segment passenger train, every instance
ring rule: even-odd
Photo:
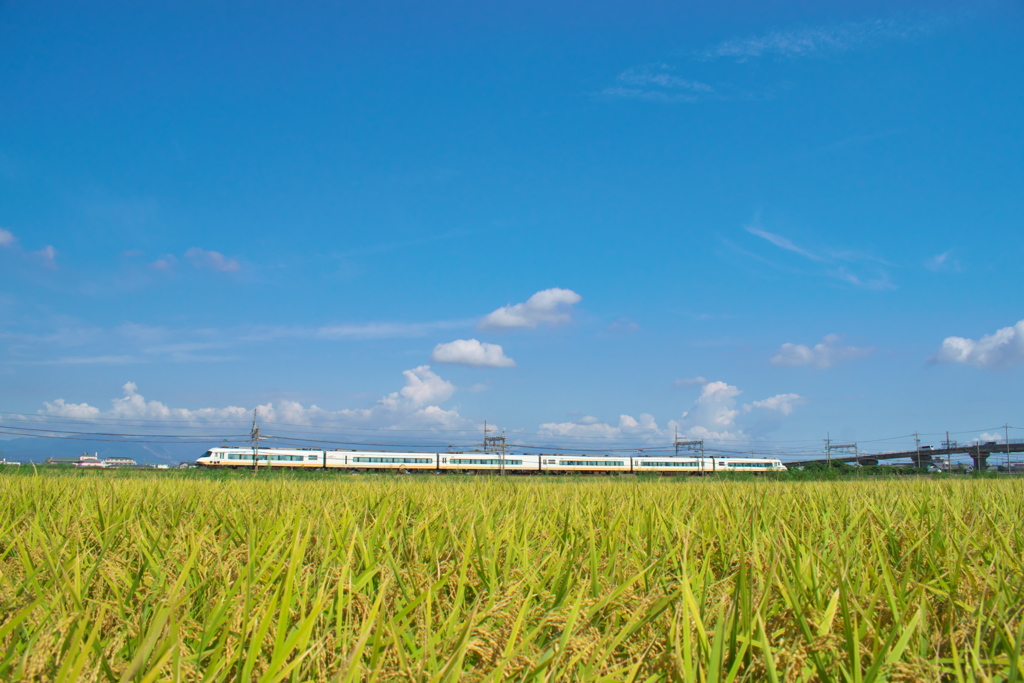
[[[650,456],[639,457],[604,455],[501,454],[476,452],[460,453],[443,453],[257,448],[258,466],[254,460],[254,448],[245,448],[213,448],[195,461],[200,466],[223,468],[267,467],[276,468],[336,469],[360,472],[381,471],[483,473],[504,470],[511,474],[553,473],[560,474],[575,472],[591,474],[638,473],[688,474],[698,475],[719,472],[749,472],[754,473],[779,472],[787,469],[780,460],[771,458]]]

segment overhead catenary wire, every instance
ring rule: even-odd
[[[0,421],[0,434],[17,437],[130,443],[203,444],[244,442],[250,435],[220,432],[231,428],[227,424],[241,422],[219,420],[205,421],[141,418],[94,418],[20,414],[32,419]],[[304,444],[347,447],[357,449],[393,448],[470,451],[480,447],[479,440],[467,438],[476,430],[462,429],[401,429],[331,425],[306,425],[268,422],[273,426],[294,427],[264,438],[283,445]],[[672,446],[630,439],[630,434],[611,439],[600,436],[574,436],[537,442],[521,438],[508,446],[527,452],[548,452],[624,454],[638,452],[648,455],[670,455]],[[722,455],[748,456],[754,452],[787,460],[813,460],[820,456],[819,449],[808,447],[812,440],[784,440],[752,439],[744,442],[708,439],[707,452]],[[912,438],[912,434],[857,440],[862,444],[893,442]],[[995,432],[997,428],[950,431],[949,434],[977,434]],[[518,437],[536,436],[553,437],[550,433],[511,431]],[[861,458],[905,451],[896,449],[873,453],[861,451]],[[90,423],[105,427],[101,430],[69,429],[68,425],[84,427]],[[384,433],[397,437],[393,439],[371,439],[367,435]],[[131,431],[116,430],[118,424],[131,427]],[[1024,428],[1000,427],[999,431]],[[1008,440],[1018,444],[1019,439]]]

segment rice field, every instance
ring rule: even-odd
[[[0,474],[0,680],[93,681],[719,681],[1022,680],[1024,481],[1013,479],[796,482],[613,478],[490,478],[347,476],[296,477],[241,474],[218,479],[189,473],[87,473]]]

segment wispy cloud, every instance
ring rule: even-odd
[[[728,39],[697,53],[695,58],[705,61],[721,59],[730,59],[741,62],[762,57],[799,58],[829,55],[890,42],[914,39],[931,33],[945,21],[940,17],[912,20],[893,17],[856,22],[847,22],[829,25],[776,30],[756,36]]]
[[[773,84],[758,82],[747,87],[737,86],[750,72],[745,70],[723,80],[720,70],[712,67],[711,62],[728,61],[739,64],[766,58],[788,60],[833,55],[928,36],[950,20],[942,14],[912,17],[894,15],[890,17],[823,25],[775,29],[759,35],[730,38],[691,53],[685,76],[679,74],[677,65],[659,62],[629,68],[619,73],[614,83],[598,92],[604,98],[691,103],[709,100],[730,101],[770,98],[791,87],[791,83],[781,82]],[[713,78],[699,75],[715,73]]]
[[[883,267],[892,265],[884,260],[862,252],[850,250],[829,250],[813,251],[798,245],[788,238],[766,230],[758,223],[744,227],[747,232],[764,240],[776,247],[795,254],[818,265],[811,272],[844,282],[859,288],[878,291],[897,288],[890,280],[888,273]],[[755,254],[745,251],[734,246],[740,252],[777,268],[781,267]],[[851,271],[850,266],[855,266],[869,273],[856,273]],[[845,265],[836,262],[845,262]]]
[[[800,247],[787,238],[767,231],[757,226],[747,226],[746,229],[749,233],[753,234],[766,240],[778,247],[801,255],[809,259],[816,261],[822,261],[823,259],[807,250]]]
[[[197,268],[221,272],[233,272],[240,270],[240,264],[236,259],[225,257],[222,253],[215,251],[202,249],[198,247],[192,247],[185,252],[185,257],[193,266]]]
[[[693,102],[715,97],[715,89],[707,83],[683,78],[676,75],[674,67],[662,63],[629,68],[618,75],[615,84],[604,89],[601,94],[607,97],[664,101]]]
[[[440,331],[472,327],[477,319],[461,319],[423,322],[419,323],[391,322],[374,322],[325,325],[316,327],[308,326],[262,326],[239,332],[239,338],[246,341],[271,341],[281,339],[359,340],[422,337]]]
[[[56,261],[56,249],[51,245],[47,245],[39,250],[32,253],[32,254],[45,268],[55,269],[57,268]]]
[[[846,267],[840,267],[833,270],[829,270],[826,274],[837,279],[860,288],[877,291],[892,290],[897,289],[896,285],[890,281],[887,273],[881,272],[877,277],[862,277],[850,272]]]
[[[947,250],[947,251],[929,258],[925,263],[926,268],[935,272],[960,272],[962,267],[959,261],[953,257],[953,250]]]
[[[129,355],[104,355],[100,356],[88,356],[62,357],[53,359],[14,361],[6,362],[11,365],[116,365],[142,363],[146,361]]]

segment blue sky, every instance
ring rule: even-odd
[[[1020,3],[432,3],[63,3],[0,1],[0,412],[6,420],[70,417],[97,420],[180,421],[201,432],[261,408],[267,422],[310,434],[410,434],[425,442],[467,440],[487,418],[524,444],[670,444],[674,431],[758,450],[817,451],[824,437],[863,441],[951,430],[964,442],[1006,422],[1024,427],[1020,263],[1024,245],[1023,9]]]

